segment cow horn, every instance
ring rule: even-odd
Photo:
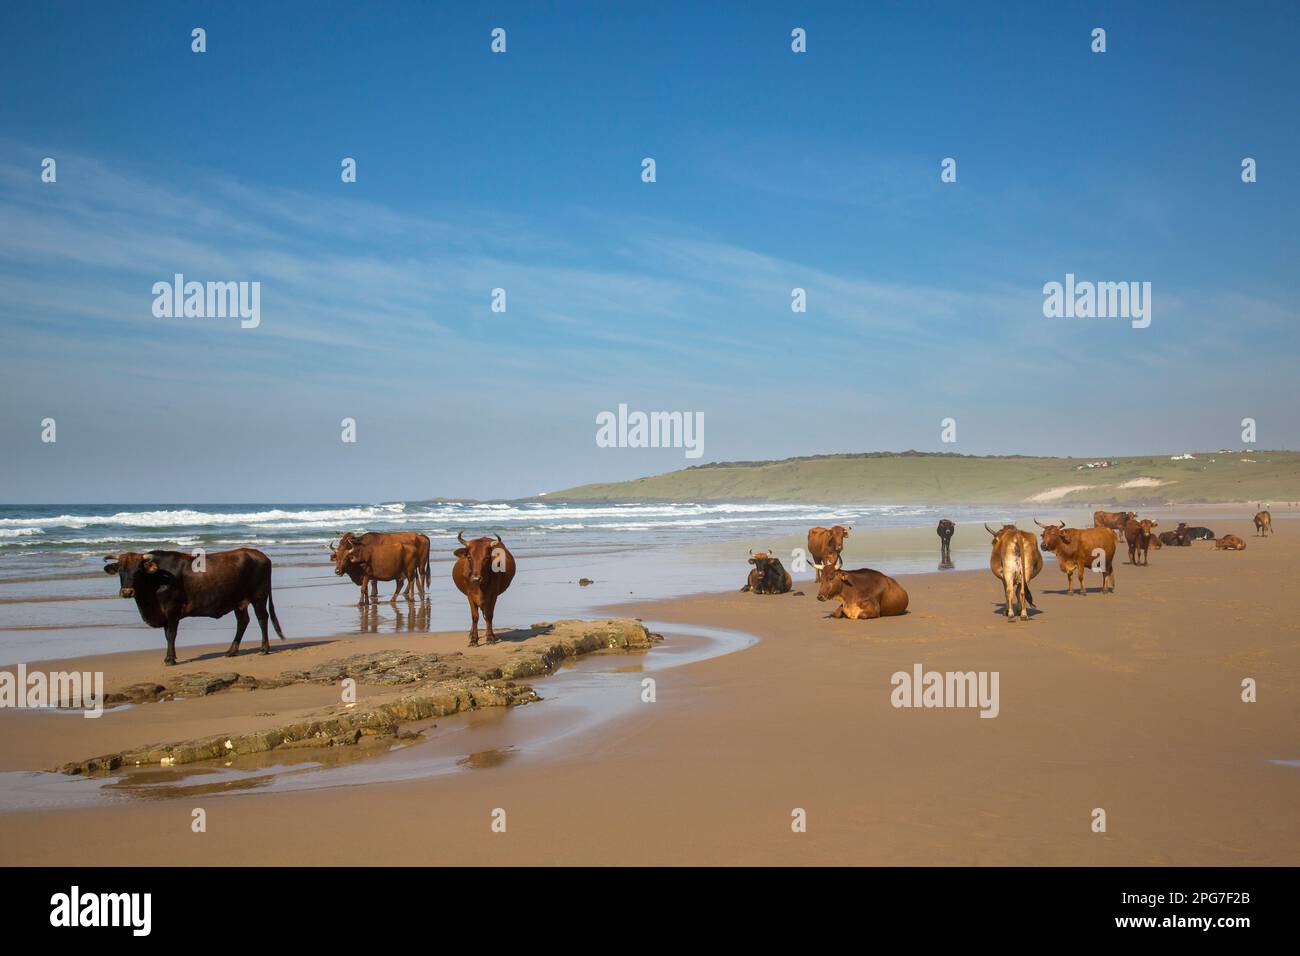
[[[1038,525],[1040,527],[1045,528],[1049,526],[1044,525],[1036,519],[1034,519],[1034,523]]]
[[[750,549],[749,550],[749,554],[751,557],[754,553],[752,548]]]
[[[504,542],[502,540],[499,534],[494,533],[494,537],[495,537],[498,544],[504,546]]]
[[[997,533],[991,529],[989,529],[987,523],[984,523],[984,526],[989,533],[996,538]]]
[[[812,562],[814,568],[819,571],[823,570],[826,566],[825,563],[820,563]]]
[[[463,537],[463,530],[458,532],[457,539],[462,545],[466,545],[467,543]]]

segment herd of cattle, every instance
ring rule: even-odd
[[[268,617],[280,639],[284,639],[271,594],[272,561],[263,552],[248,547],[199,555],[163,550],[107,556],[104,572],[119,575],[119,597],[133,599],[146,625],[164,629],[167,645],[164,664],[175,665],[175,643],[180,620],[190,617],[219,618],[234,611],[238,630],[225,656],[235,656],[249,622],[248,607],[253,606],[262,632],[261,654],[269,654]],[[407,602],[427,599],[430,576],[430,542],[426,535],[416,532],[373,532],[356,535],[348,532],[329,546],[336,576],[348,576],[360,589],[359,607],[378,602],[377,582],[397,582],[389,603],[395,603],[405,588]],[[478,645],[480,611],[485,619],[487,643],[495,642],[493,619],[497,598],[509,587],[516,570],[514,557],[498,535],[467,540],[459,533],[460,546],[453,553],[452,580],[468,600],[471,615],[470,646]]]
[[[1115,591],[1114,556],[1120,539],[1127,543],[1130,565],[1148,565],[1150,548],[1187,547],[1195,540],[1214,540],[1216,550],[1244,550],[1247,542],[1231,533],[1219,538],[1208,528],[1179,523],[1176,530],[1156,534],[1157,521],[1137,518],[1137,513],[1096,511],[1092,528],[1067,528],[1065,522],[1050,526],[1034,521],[1042,530],[1040,539],[1010,523],[997,530],[984,526],[992,537],[990,570],[1004,585],[1007,619],[1014,622],[1016,606],[1021,620],[1028,620],[1028,608],[1035,608],[1029,582],[1043,570],[1042,552],[1053,553],[1059,569],[1067,575],[1067,594],[1074,595],[1076,575],[1079,594],[1086,595],[1085,569],[1101,573],[1101,593]],[[850,526],[810,528],[807,538],[807,553],[816,572],[819,602],[838,599],[841,603],[832,616],[840,618],[868,619],[905,613],[909,595],[895,579],[872,569],[843,570],[841,555]],[[754,566],[740,591],[758,594],[784,594],[793,588],[792,578],[774,554],[750,551],[749,563]],[[940,519],[936,531],[940,541],[942,567],[951,567],[950,545],[956,526],[949,518]],[[1262,509],[1253,517],[1257,536],[1272,534],[1271,513]]]
[[[284,640],[271,592],[272,561],[259,549],[243,548],[199,555],[163,550],[107,556],[104,572],[119,576],[119,597],[133,599],[146,625],[164,629],[167,645],[165,664],[175,665],[175,644],[180,620],[190,617],[219,618],[234,612],[238,628],[226,656],[235,656],[249,621],[248,607],[253,606],[262,633],[261,653],[269,653],[268,620]],[[1034,535],[1009,524],[996,531],[985,525],[993,539],[989,568],[1005,584],[1007,620],[1014,620],[1013,603],[1024,621],[1034,603],[1029,583],[1042,570],[1042,552],[1054,553],[1072,595],[1077,575],[1080,593],[1085,595],[1084,572],[1088,569],[1102,573],[1102,592],[1115,591],[1114,558],[1118,538],[1127,541],[1130,565],[1147,564],[1150,547],[1189,546],[1193,540],[1215,540],[1216,550],[1243,550],[1247,543],[1233,534],[1218,538],[1207,528],[1179,524],[1175,532],[1153,533],[1158,523],[1129,512],[1095,512],[1093,529],[1042,524],[1041,548]],[[378,582],[396,582],[391,604],[405,591],[407,602],[428,600],[430,577],[430,541],[419,532],[347,532],[329,546],[336,576],[346,576],[361,589],[358,607],[378,603]],[[839,600],[832,617],[866,619],[903,614],[908,608],[908,593],[894,578],[872,569],[843,570],[841,556],[850,527],[811,528],[806,548],[816,572],[819,601]],[[499,535],[466,540],[461,532],[450,577],[470,604],[469,646],[478,645],[480,612],[485,620],[487,643],[494,643],[493,618],[497,599],[508,589],[516,571],[515,559]],[[773,553],[749,551],[752,568],[742,591],[758,594],[785,594],[792,590],[793,578]],[[945,517],[937,526],[942,559],[948,567],[955,524]],[[1262,509],[1254,518],[1257,535],[1272,534],[1270,512]]]

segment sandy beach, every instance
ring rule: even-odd
[[[1300,633],[1290,562],[1300,558],[1300,540],[1282,519],[1275,537],[1259,539],[1245,520],[1215,524],[1249,542],[1244,553],[1215,552],[1209,543],[1151,552],[1150,567],[1131,567],[1117,554],[1117,593],[1065,596],[1064,577],[1050,560],[1034,583],[1039,611],[1028,623],[1007,624],[1000,614],[1001,587],[986,570],[900,577],[912,600],[904,617],[864,622],[831,619],[809,580],[795,583],[804,595],[760,596],[730,592],[607,607],[609,615],[736,629],[760,638],[746,649],[657,673],[657,701],[636,704],[537,754],[522,748],[515,759],[473,761],[461,771],[424,779],[288,792],[189,793],[179,796],[0,814],[0,846],[9,864],[596,864],[1293,865],[1300,861],[1300,828],[1293,813],[1300,795]],[[257,727],[336,704],[335,686],[296,685],[137,706],[99,719],[18,711],[0,713],[0,770],[41,770],[119,747]],[[61,669],[104,670],[108,689],[200,671],[270,675],[383,649],[449,654],[466,651],[463,632],[288,640],[266,658],[248,652],[229,662],[216,646],[183,646],[180,666],[163,671],[160,649],[57,662]],[[890,676],[919,664],[926,670],[998,672],[1000,693],[998,717],[984,720],[971,708],[917,709],[892,707]],[[467,732],[445,745],[462,754],[510,750],[516,707],[455,717]],[[546,638],[520,631],[515,640],[472,652],[480,665]],[[498,627],[527,628],[503,600]],[[534,681],[544,700],[524,708],[545,719],[547,677]],[[1258,681],[1258,702],[1242,703],[1242,679]],[[195,806],[207,813],[207,833],[190,831]],[[795,808],[806,811],[807,832],[791,832]],[[1106,832],[1092,832],[1094,808],[1106,811]],[[497,809],[506,811],[506,833],[491,829]]]

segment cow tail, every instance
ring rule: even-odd
[[[274,607],[273,593],[268,592],[268,603],[269,615],[275,630],[280,640],[284,640],[285,636],[283,632]]]

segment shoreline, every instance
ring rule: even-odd
[[[145,863],[163,858],[190,864],[270,863],[289,854],[304,863],[874,864],[1293,865],[1300,859],[1300,830],[1293,813],[1300,789],[1295,759],[1294,716],[1300,708],[1300,601],[1285,584],[1291,560],[1300,558],[1300,539],[1284,534],[1253,541],[1243,521],[1222,528],[1248,539],[1245,552],[1217,552],[1205,545],[1153,552],[1149,568],[1117,563],[1117,594],[1066,597],[1063,576],[1049,562],[1035,583],[1039,610],[1027,623],[1007,624],[1000,615],[1000,588],[988,570],[899,577],[913,598],[908,615],[875,621],[835,621],[812,595],[757,596],[730,592],[612,605],[624,616],[749,631],[762,639],[745,652],[691,663],[658,676],[658,701],[574,737],[540,759],[514,759],[438,778],[285,793],[249,793],[208,805],[210,826],[229,838],[188,835],[188,811],[195,800],[135,800],[111,807],[0,814],[0,837],[12,862]],[[986,721],[970,709],[900,710],[890,705],[890,675],[920,663],[927,669],[995,671],[1001,675],[1001,713]],[[488,814],[500,806],[510,813],[509,837],[491,833]],[[1100,806],[1110,815],[1108,833],[1092,833],[1089,814]],[[807,810],[808,833],[790,833],[791,808]],[[1260,682],[1257,703],[1239,700],[1245,675]],[[482,739],[508,743],[508,723],[495,722]]]

